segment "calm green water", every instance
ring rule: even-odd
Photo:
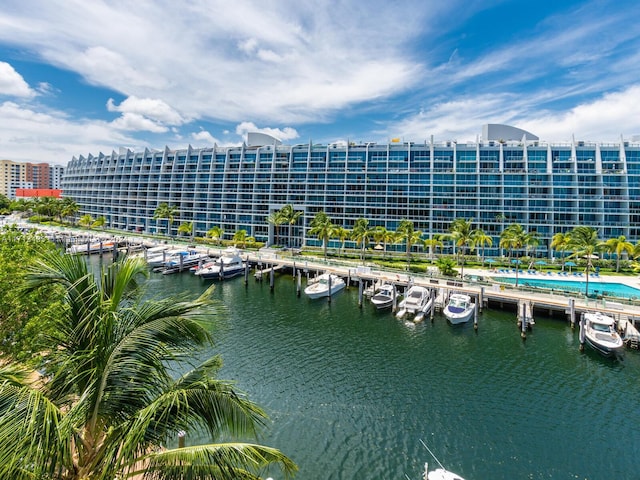
[[[216,295],[229,310],[225,329],[217,333],[217,351],[225,361],[222,378],[237,380],[238,387],[267,410],[272,421],[259,440],[264,444],[277,447],[293,459],[299,467],[298,480],[346,479],[419,479],[424,461],[432,461],[418,439],[423,439],[447,467],[470,480],[639,478],[640,353],[629,350],[622,361],[601,358],[590,351],[579,353],[578,333],[561,320],[540,318],[525,342],[520,339],[513,312],[485,311],[480,318],[478,334],[470,325],[451,327],[442,317],[411,328],[388,313],[376,312],[368,302],[358,308],[356,287],[338,294],[331,303],[297,296],[291,275],[276,279],[275,291],[251,278],[246,287],[241,277],[218,284]],[[152,275],[151,292],[168,294],[188,290],[196,294],[208,285],[188,273],[168,276]],[[276,471],[271,473],[275,480],[281,478]]]

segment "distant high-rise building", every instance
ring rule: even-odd
[[[51,165],[46,163],[17,162],[10,160],[0,160],[0,194],[12,199],[16,198],[16,189],[60,189],[64,167],[57,165]]]

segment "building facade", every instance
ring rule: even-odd
[[[125,230],[155,233],[167,232],[167,220],[153,218],[159,204],[166,203],[177,208],[171,234],[176,234],[179,223],[193,222],[197,236],[204,236],[211,227],[220,226],[228,239],[241,228],[259,241],[274,242],[274,227],[267,222],[269,214],[289,204],[304,214],[288,235],[293,246],[319,243],[307,234],[310,222],[319,211],[325,211],[334,224],[350,229],[359,217],[369,220],[370,225],[395,230],[402,219],[409,219],[426,236],[445,233],[456,218],[473,219],[473,225],[493,237],[493,247],[485,249],[487,255],[499,254],[499,236],[506,226],[517,222],[529,231],[537,231],[541,240],[536,255],[551,255],[550,242],[553,235],[583,224],[597,228],[601,240],[622,235],[634,243],[640,241],[640,144],[574,142],[567,144],[550,144],[524,139],[518,141],[452,142],[328,145],[247,144],[239,147],[128,152],[73,158],[66,167],[63,183],[64,196],[70,196],[80,205],[82,215],[105,216],[109,227]]]
[[[27,168],[26,163],[15,162],[10,160],[0,160],[0,194],[14,200],[16,188],[32,188],[33,184],[27,181]]]

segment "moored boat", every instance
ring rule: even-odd
[[[225,250],[220,257],[215,260],[204,265],[194,271],[195,275],[203,279],[222,279],[234,277],[243,273],[245,269],[245,263],[237,249],[233,248]]]
[[[403,318],[406,314],[417,315],[425,310],[431,301],[432,303],[431,293],[429,289],[423,286],[413,285],[407,291],[403,300],[399,303],[396,315],[399,318]]]
[[[423,480],[464,480],[461,476],[446,469],[429,448],[421,439],[420,441],[427,450],[438,464],[439,468],[429,471],[428,463],[424,464]]]
[[[612,356],[617,354],[623,350],[624,343],[621,337],[615,329],[615,320],[611,317],[606,315],[601,312],[590,312],[584,314],[584,324],[583,331],[584,339],[589,346],[600,353],[605,356]]]
[[[471,301],[471,297],[465,294],[455,293],[450,296],[450,297],[448,302],[443,311],[443,313],[447,319],[452,324],[458,324],[467,322],[472,316],[475,310],[475,304]]]
[[[384,283],[374,294],[370,299],[371,303],[378,309],[382,309],[389,308],[393,305],[394,299],[397,303],[399,296],[396,287],[390,283]]]
[[[346,285],[345,280],[335,274],[325,273],[317,277],[318,278],[307,286],[304,291],[309,298],[313,299],[330,296],[342,290]]]

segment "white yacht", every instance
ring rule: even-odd
[[[445,316],[451,324],[458,324],[467,322],[473,315],[475,310],[475,304],[471,301],[471,297],[465,294],[455,293],[450,296],[450,297],[448,302],[443,311]]]
[[[343,289],[346,285],[345,281],[340,277],[336,275],[328,273],[324,273],[317,277],[318,278],[307,286],[304,291],[309,298],[314,299],[332,295]]]
[[[600,312],[593,313],[584,313],[584,329],[583,334],[587,344],[595,350],[606,356],[611,356],[616,354],[622,350],[624,345],[622,338],[615,329],[615,323],[614,319]]]
[[[416,320],[421,320],[424,315],[432,305],[433,301],[430,290],[424,286],[413,285],[407,291],[403,300],[399,303],[396,315],[398,318],[402,318],[408,314],[417,316]]]
[[[429,471],[428,463],[424,464],[423,480],[464,480],[462,477],[448,470],[442,465],[438,459],[424,442],[420,440],[422,444],[428,451],[437,463],[439,467],[434,470]]]
[[[195,270],[194,274],[204,279],[225,279],[234,277],[243,273],[245,269],[245,263],[237,249],[229,249],[224,251],[221,256],[212,262],[210,262]]]

